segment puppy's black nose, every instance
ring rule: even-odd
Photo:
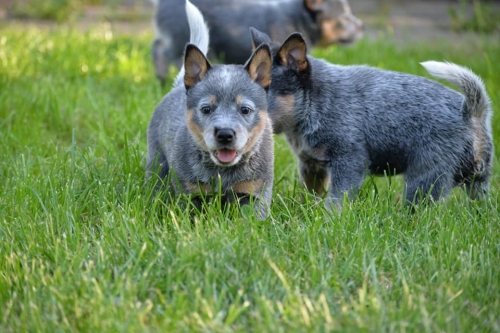
[[[215,136],[218,142],[222,144],[226,144],[230,143],[234,140],[235,134],[235,133],[232,129],[228,128],[216,128],[215,131]]]

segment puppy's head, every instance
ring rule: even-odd
[[[347,0],[305,0],[304,3],[305,8],[311,13],[321,33],[319,45],[325,47],[331,44],[346,44],[351,43],[362,36],[363,27],[363,23],[360,19],[353,15]]]
[[[309,62],[307,58],[307,46],[302,36],[298,33],[294,33],[287,38],[282,44],[272,41],[268,35],[253,28],[250,29],[253,45],[269,45],[273,57],[272,76],[272,84],[269,90],[269,110],[273,123],[273,128],[275,133],[280,133],[287,128],[293,127],[295,120],[295,109],[296,101],[302,98],[304,89],[307,89],[310,82],[310,76],[311,70]]]
[[[187,124],[191,134],[199,146],[208,153],[215,164],[222,166],[232,166],[237,164],[245,154],[252,150],[264,131],[268,120],[267,111],[267,90],[271,82],[271,55],[269,47],[265,45],[258,47],[244,66],[238,65],[217,65],[211,66],[201,51],[195,45],[187,45],[185,55],[185,73],[184,82],[187,93]]]
[[[298,75],[303,76],[309,72],[309,66],[307,58],[307,46],[305,41],[300,33],[293,33],[281,44],[272,40],[268,35],[250,26],[251,39],[254,50],[259,46],[267,45],[271,51],[273,59],[272,74],[272,80],[279,79],[283,76],[286,76],[286,82],[280,82],[279,86],[296,86],[296,81],[293,77]],[[273,87],[278,85],[273,83]]]

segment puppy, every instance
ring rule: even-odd
[[[255,51],[245,65],[210,65],[205,56],[208,45],[208,32],[200,12],[186,0],[186,7],[192,36],[191,41],[196,44],[188,44],[185,53],[184,67],[174,87],[161,101],[154,112],[148,128],[147,177],[156,176],[162,179],[170,179],[170,188],[177,193],[222,193],[230,202],[235,198],[241,198],[241,203],[250,203],[250,194],[255,197],[255,212],[261,218],[266,218],[271,199],[273,180],[273,151],[272,126],[268,117],[266,91],[270,83],[271,56],[268,46],[264,45]],[[202,45],[202,51],[196,45]]]
[[[298,32],[289,36],[283,44],[273,43],[268,35],[251,28],[254,45],[270,44],[273,56],[272,83],[269,89],[269,111],[276,133],[284,132],[299,161],[300,176],[308,189],[320,194],[329,187],[328,202],[340,208],[345,192],[352,198],[355,191],[361,185],[366,174],[382,175],[404,174],[406,200],[408,204],[417,203],[428,194],[434,200],[447,195],[453,187],[464,184],[468,194],[475,199],[487,193],[492,165],[491,105],[485,87],[480,78],[468,69],[449,63],[429,61],[422,64],[432,76],[443,79],[455,85],[462,91],[463,95],[436,82],[422,77],[377,69],[366,66],[338,66],[307,56],[306,43]]]
[[[362,35],[362,22],[352,14],[347,0],[276,0],[270,1],[240,0],[193,0],[206,18],[210,31],[212,55],[229,63],[243,64],[248,58],[251,53],[251,41],[248,34],[248,27],[253,26],[269,34],[276,40],[283,40],[290,34],[297,31],[302,33],[311,44],[325,46],[335,43],[351,43]],[[189,41],[187,20],[181,0],[156,0],[156,11],[153,21],[155,36],[152,46],[152,56],[157,76],[163,86],[170,63],[180,67],[185,44]]]

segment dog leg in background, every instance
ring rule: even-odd
[[[202,15],[196,7],[189,2],[185,3],[185,10],[180,5],[179,1],[167,0],[151,0],[155,7],[155,12],[153,20],[153,29],[155,37],[152,42],[151,56],[153,61],[156,75],[159,80],[162,87],[164,87],[166,82],[170,66],[173,65],[178,68],[182,67],[184,49],[187,42],[198,46],[205,54],[208,52],[209,36],[208,26],[206,25]],[[169,19],[173,14],[180,19],[179,23],[174,26],[170,26]],[[179,83],[179,75],[174,81],[174,86]]]
[[[153,40],[151,53],[153,62],[155,68],[155,72],[156,76],[159,81],[162,88],[166,86],[166,76],[169,65],[164,53],[164,42],[161,37]]]
[[[159,12],[160,4],[160,0],[151,0],[151,1],[155,7],[155,14],[153,20],[153,30],[155,36],[152,43],[151,54],[151,58],[152,58],[156,76],[159,81],[162,88],[166,86],[166,79],[170,65],[173,64],[178,68],[182,65],[182,59],[176,55],[176,50],[175,50],[173,37],[169,31],[162,31],[158,25],[159,24],[158,20],[161,13]]]

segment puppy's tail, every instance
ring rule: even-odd
[[[459,88],[465,96],[465,100],[463,108],[464,117],[467,118],[473,117],[488,120],[491,116],[491,103],[486,91],[484,84],[480,77],[478,76],[469,69],[452,63],[444,62],[428,61],[421,63],[431,75],[437,78],[443,79]]]
[[[491,124],[492,110],[491,103],[484,84],[480,77],[467,68],[450,63],[431,61],[421,63],[432,76],[443,79],[459,88],[466,97],[462,106],[462,112],[465,120],[469,122],[474,134],[474,140],[475,170],[477,175],[488,176],[491,174],[491,168],[493,148]]]
[[[199,48],[205,56],[207,55],[209,46],[209,29],[205,22],[202,14],[197,7],[192,4],[189,0],[186,0],[186,13],[190,30],[190,39],[189,43],[193,44]],[[184,79],[185,70],[184,64],[176,77],[174,81],[174,88],[182,84]]]

